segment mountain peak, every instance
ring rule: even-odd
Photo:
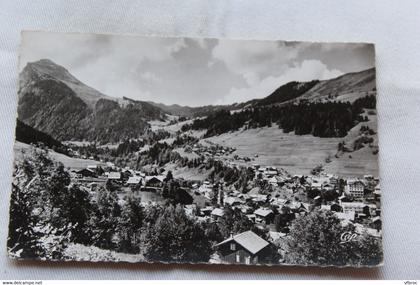
[[[30,87],[34,82],[38,82],[44,80],[50,80],[63,83],[73,90],[77,96],[81,99],[93,110],[96,103],[99,99],[106,99],[116,101],[118,100],[108,96],[91,87],[87,86],[75,77],[65,68],[49,59],[41,59],[37,61],[27,63],[20,75],[20,93],[25,93],[25,89]]]
[[[70,74],[68,70],[49,59],[40,59],[40,60],[28,63],[22,72],[24,73],[27,72],[35,73],[38,77],[45,78],[54,78],[63,81],[68,81],[76,84],[81,82]]]

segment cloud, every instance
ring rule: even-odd
[[[276,89],[282,85],[292,81],[310,81],[315,79],[324,80],[333,78],[342,75],[343,73],[336,69],[328,69],[328,67],[319,60],[305,60],[299,64],[289,68],[285,73],[279,76],[269,76],[246,88],[231,88],[230,92],[225,96],[217,101],[217,104],[229,104],[243,102],[257,98],[262,98],[268,96]]]
[[[235,73],[243,75],[247,80],[251,79],[251,81],[258,77],[264,77],[268,75],[277,75],[283,71],[281,67],[298,56],[298,49],[283,42],[253,41],[243,41],[221,40],[213,49],[212,54],[214,58],[223,61],[226,65],[228,69]]]
[[[362,70],[374,66],[374,46],[361,44],[323,44],[317,43],[254,41],[215,39],[169,38],[65,33],[35,32],[24,32],[21,48],[21,69],[27,62],[47,58],[68,69],[79,80],[105,94],[115,97],[129,97],[139,100],[149,100],[169,104],[177,103],[182,105],[197,106],[210,104],[239,102],[258,97],[265,97],[281,85],[291,80],[311,80],[316,78],[323,79],[344,73]]]
[[[157,75],[149,71],[147,71],[145,72],[141,74],[140,73],[140,78],[146,81],[152,82],[154,83],[158,83],[162,81],[159,77],[155,76]]]

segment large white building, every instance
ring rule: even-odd
[[[347,214],[348,213],[353,212],[359,214],[363,213],[364,208],[367,206],[365,203],[359,202],[343,202],[340,204],[343,209],[343,212]]]
[[[356,179],[348,179],[345,188],[345,192],[349,195],[353,197],[360,198],[364,196],[364,191],[365,185],[363,182],[363,181]]]

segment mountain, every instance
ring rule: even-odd
[[[212,113],[222,110],[233,110],[238,109],[237,104],[227,105],[208,105],[196,107],[182,106],[177,104],[167,105],[149,101],[147,102],[159,108],[165,112],[172,115],[187,117],[201,117],[210,115]]]
[[[358,72],[348,73],[333,79],[320,81],[300,97],[300,99],[305,99],[311,101],[321,100],[348,101],[352,102],[367,95],[372,95],[376,94],[376,76],[375,69],[371,68],[363,71]]]
[[[324,80],[315,80],[307,82],[297,82],[293,81],[281,86],[268,96],[261,99],[252,100],[239,105],[250,106],[265,106],[275,104],[290,103],[299,100],[305,100],[309,102],[326,101],[345,102],[347,101],[352,102],[367,95],[372,95],[376,94],[376,85],[375,68],[368,69],[358,72],[348,73],[332,79]]]
[[[146,102],[131,100],[126,98],[118,99],[110,97],[86,85],[73,76],[64,68],[47,59],[43,59],[36,62],[28,63],[20,74],[19,89],[18,117],[22,122],[59,140],[85,140],[105,142],[116,142],[126,138],[134,138],[142,135],[149,127],[148,120],[162,120],[166,115],[161,109]]]
[[[311,102],[321,101],[352,102],[367,95],[374,95],[376,92],[375,73],[375,69],[371,68],[363,71],[350,73],[331,79],[325,80],[315,80],[307,82],[299,82],[293,81],[282,85],[267,96],[260,99],[254,99],[244,102],[227,105],[212,105],[196,107],[181,106],[176,104],[172,105],[166,105],[161,103],[147,102],[173,115],[191,117],[198,117],[207,116],[214,112],[222,110],[229,111],[252,107],[275,105],[291,103],[297,100],[305,100]]]
[[[231,111],[266,106],[287,104],[302,100],[313,102],[323,102],[328,101],[343,102],[348,101],[353,102],[359,98],[376,93],[375,84],[375,69],[370,69],[359,72],[349,73],[333,79],[320,81],[316,80],[308,82],[290,82],[279,87],[266,97],[229,105],[213,105],[194,107],[140,101],[127,98],[114,98],[106,95],[80,81],[65,68],[47,59],[43,59],[38,61],[27,64],[20,74],[19,91],[18,117],[23,123],[47,134],[58,140],[84,140],[104,142],[117,142],[127,138],[135,138],[141,136],[150,126],[148,121],[165,119],[167,114],[189,117],[204,117],[219,111]]]

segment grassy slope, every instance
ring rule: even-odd
[[[133,263],[140,262],[144,262],[144,258],[142,254],[129,254],[117,252],[109,250],[105,250],[94,246],[86,246],[79,244],[75,244],[71,243],[64,251],[64,259],[69,260],[83,261],[106,262],[128,262]]]
[[[99,165],[104,166],[105,164],[94,160],[74,158],[52,151],[49,152],[50,157],[55,161],[61,162],[66,168],[79,169],[85,168],[89,165]],[[30,145],[19,142],[15,142],[14,149],[15,156],[15,160],[18,161],[22,160],[24,155],[30,153]]]
[[[350,131],[348,136],[344,138],[320,138],[309,135],[297,136],[292,133],[286,134],[276,126],[268,128],[254,129],[243,131],[239,131],[209,138],[207,140],[226,146],[236,147],[238,149],[231,156],[237,154],[240,156],[247,156],[255,160],[248,163],[251,164],[255,163],[267,166],[271,165],[283,168],[292,174],[309,174],[310,170],[319,164],[324,164],[326,172],[346,176],[360,176],[367,174],[378,175],[378,170],[377,155],[372,155],[372,149],[366,147],[354,152],[346,154],[337,159],[333,156],[337,153],[337,144],[344,139],[350,145],[356,137],[361,125],[359,124]],[[363,124],[371,127],[376,131],[376,116],[369,116],[371,121]],[[326,157],[331,157],[332,163],[325,163]],[[259,157],[252,157],[257,153]],[[376,143],[377,145],[377,137],[375,134]],[[348,158],[350,154],[353,158]]]
[[[335,172],[343,175],[350,176],[359,176],[365,174],[371,174],[378,177],[378,155],[373,155],[372,153],[373,149],[366,146],[363,148],[358,150],[351,153],[346,153],[337,159],[333,158],[331,163],[325,164],[325,170],[328,172],[333,173]],[[361,125],[367,126],[373,130],[377,131],[377,115],[369,115],[366,111],[363,116],[367,115],[370,121],[359,124],[349,131],[348,135],[344,139],[346,145],[350,147],[358,135]],[[378,138],[377,133],[371,137],[374,139],[373,145],[378,146]],[[350,154],[352,158],[350,160],[349,156]]]

